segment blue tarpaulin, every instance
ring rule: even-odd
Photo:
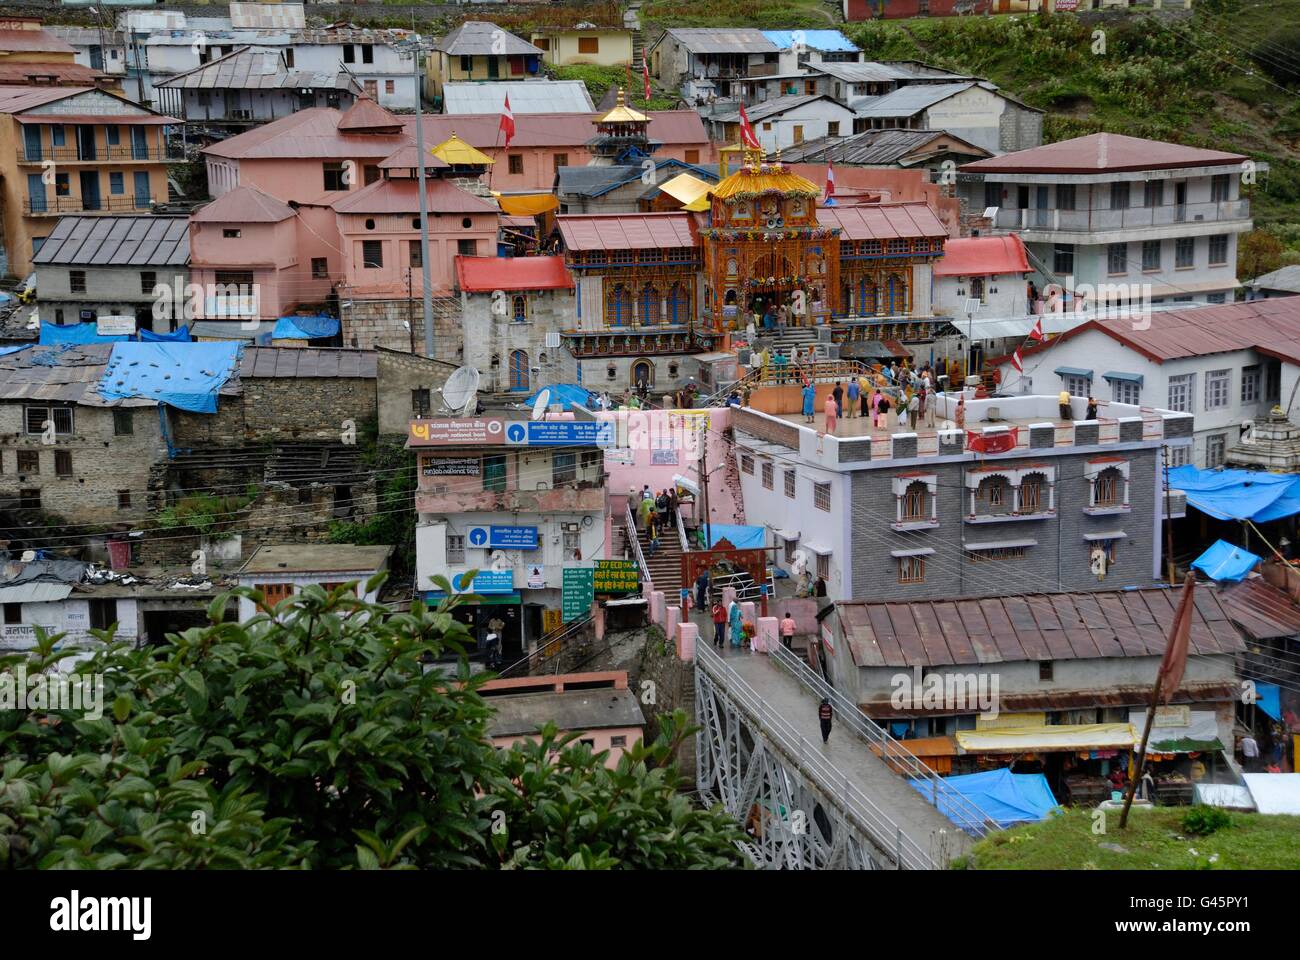
[[[1241,581],[1263,558],[1220,539],[1211,546],[1190,565],[1195,569],[1200,570],[1211,579],[1218,581]]]
[[[114,346],[99,385],[99,392],[107,399],[140,398],[151,399],[184,410],[203,413],[215,413],[217,409],[217,393],[236,370],[243,344],[237,342],[191,343],[119,343]]]
[[[340,332],[340,319],[323,316],[290,316],[279,318],[272,334],[272,339],[319,339],[333,337]]]
[[[1276,474],[1243,470],[1204,470],[1188,465],[1169,470],[1169,485],[1171,489],[1185,491],[1190,505],[1216,519],[1248,519],[1263,523],[1300,513],[1300,476],[1293,474]]]
[[[548,407],[554,404],[561,404],[565,410],[569,410],[574,403],[590,409],[593,405],[590,391],[578,385],[572,384],[555,384],[540,389],[526,399],[524,403],[533,404],[542,392],[549,391]]]
[[[1274,720],[1282,720],[1282,715],[1280,704],[1280,685],[1264,683],[1256,683],[1255,689],[1257,696],[1256,705]]]
[[[766,539],[766,530],[765,526],[735,525],[708,523],[710,540],[709,545],[711,549],[719,540],[726,538],[736,549],[764,548]]]
[[[139,341],[144,342],[191,342],[192,338],[188,326],[184,325],[173,332],[162,334],[146,329],[139,330]]]
[[[943,778],[943,783],[961,795],[1002,828],[1045,819],[1050,811],[1058,805],[1043,774],[1013,774],[1008,767],[996,770]],[[936,808],[960,825],[969,818],[969,813],[962,805],[953,810],[953,803],[941,790]],[[913,779],[910,784],[930,800],[934,788],[932,781]]]
[[[22,345],[8,346],[4,346],[0,347],[0,356],[12,354],[27,349],[33,345],[31,344],[20,344]]]
[[[91,322],[72,325],[61,325],[41,323],[39,343],[43,345],[110,343],[126,342],[132,338],[128,335],[101,336],[97,333],[97,323]]]

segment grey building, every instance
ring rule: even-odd
[[[801,551],[809,573],[823,581],[830,599],[912,600],[995,595],[1045,589],[1094,590],[1150,585],[1160,575],[1160,448],[1191,443],[1193,416],[1112,402],[1106,420],[1084,421],[1086,398],[1072,399],[1074,421],[1060,420],[1056,395],[967,400],[964,429],[954,426],[955,396],[940,396],[935,426],[906,432],[874,429],[862,418],[842,419],[834,435],[824,435],[820,412],[811,426],[798,414],[798,390],[780,388],[755,390],[751,409],[737,411],[733,417],[740,479],[748,522],[768,525],[779,559],[794,567]],[[818,411],[832,385],[820,384]]]
[[[186,216],[158,216],[146,214],[135,216],[63,216],[34,257],[41,323],[72,324],[108,316],[134,317],[138,327],[167,333],[169,320],[154,321],[155,287],[184,290],[189,278],[189,234]]]
[[[986,81],[967,81],[948,83],[910,83],[882,96],[852,103],[857,118],[853,132],[892,128],[945,130],[979,147],[997,153],[1030,149],[1041,144],[1043,111],[1029,106],[998,89],[996,85]]]
[[[1252,300],[1294,296],[1300,293],[1300,265],[1288,265],[1244,283],[1247,293],[1246,299]]]
[[[666,88],[680,92],[688,102],[700,104],[710,100],[727,100],[740,97],[741,88],[737,81],[753,75],[780,73],[781,48],[756,28],[717,29],[713,28],[670,28],[646,49],[650,71]]]

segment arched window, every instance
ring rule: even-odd
[[[632,320],[632,297],[630,292],[624,284],[615,284],[610,290],[607,302],[606,317],[609,326],[621,326],[630,324]]]
[[[662,306],[658,288],[648,282],[641,290],[639,301],[640,323],[644,325],[659,325],[662,321]]]
[[[1011,513],[1014,506],[1014,491],[1008,479],[1001,475],[993,475],[982,480],[977,488],[975,510],[976,515],[990,515]]]
[[[529,358],[527,352],[523,350],[515,350],[510,354],[509,363],[509,390],[514,391],[527,391],[529,387]]]
[[[904,489],[902,508],[902,521],[906,522],[930,520],[929,494],[926,483],[922,481],[914,481]]]
[[[1019,505],[1018,512],[1025,514],[1032,514],[1045,512],[1049,507],[1048,486],[1045,475],[1041,473],[1031,473],[1023,477],[1019,489]]]
[[[527,300],[525,296],[521,295],[515,295],[512,299],[512,316],[514,321],[521,322],[527,320]]]
[[[1122,496],[1124,484],[1122,473],[1116,468],[1112,467],[1104,470],[1097,476],[1094,482],[1094,506],[1103,507],[1119,506],[1122,502]]]
[[[891,316],[898,316],[905,315],[908,311],[908,293],[906,280],[898,274],[891,273],[886,280],[886,313]]]
[[[633,386],[640,382],[644,381],[650,387],[654,387],[654,366],[649,360],[641,359],[634,362],[631,367],[631,382]]]

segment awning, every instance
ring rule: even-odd
[[[902,558],[916,556],[927,556],[935,553],[935,548],[926,547],[924,548],[918,548],[894,550],[889,551],[894,558]]]
[[[56,602],[65,599],[72,591],[72,585],[64,583],[29,582],[10,586],[0,587],[0,603],[29,603]]]
[[[1092,542],[1122,539],[1127,537],[1126,531],[1118,530],[1089,533],[1083,534],[1083,539]]]
[[[795,530],[781,529],[773,529],[774,535],[787,542],[796,541],[799,539],[799,531]]]
[[[1216,519],[1249,519],[1259,522],[1280,519],[1300,512],[1300,474],[1271,474],[1258,471],[1236,470],[1201,470],[1189,464],[1172,469],[1168,473],[1170,488],[1185,491],[1189,505]]]
[[[1072,376],[1083,377],[1090,380],[1093,378],[1093,371],[1089,369],[1065,366],[1055,368],[1054,373],[1063,376]]]
[[[684,205],[689,205],[702,197],[706,197],[711,188],[710,184],[688,173],[682,173],[668,180],[660,185],[659,189]]]
[[[1037,546],[1038,541],[1034,539],[1011,539],[1011,540],[976,542],[965,542],[962,546],[968,551],[978,551],[998,549]]]
[[[1241,581],[1261,562],[1262,558],[1242,548],[1219,539],[1191,563],[1192,568],[1200,570],[1212,580],[1234,582]]]
[[[552,193],[539,194],[509,195],[494,194],[503,212],[512,216],[524,216],[531,217],[558,209],[560,200]]]
[[[1148,742],[1148,753],[1190,753],[1222,750],[1223,746],[1218,737],[1218,726],[1214,710],[1186,709],[1187,724],[1171,723],[1170,711],[1157,711]],[[1146,709],[1131,709],[1129,719],[1134,731],[1142,731],[1146,725]],[[1172,712],[1175,719],[1184,708],[1175,708]]]
[[[725,524],[707,523],[710,549],[725,537],[736,549],[745,549],[764,548],[766,528],[761,526],[732,524]]]
[[[699,487],[696,481],[681,475],[673,475],[673,482],[675,486],[685,490],[695,496],[699,496]]]
[[[1143,384],[1144,379],[1143,375],[1133,373],[1114,371],[1103,373],[1103,378],[1109,381],[1126,381],[1135,383],[1140,386]]]
[[[806,542],[801,545],[805,549],[819,555],[828,555],[832,553],[832,549],[819,543],[811,542]]]
[[[1257,697],[1256,705],[1272,719],[1278,721],[1282,720],[1282,714],[1280,704],[1280,688],[1278,684],[1256,683],[1256,690]]]
[[[486,605],[522,605],[521,594],[517,591],[505,594],[485,594],[480,591],[477,595],[479,600],[472,602],[464,600],[459,604],[462,608]],[[437,591],[425,591],[424,598],[427,602],[436,603],[446,598],[447,594]],[[457,596],[463,597],[469,594],[457,594]]]
[[[1122,749],[1132,749],[1136,738],[1130,723],[1107,723],[1101,724],[1035,726],[988,730],[958,730],[955,735],[959,745],[965,753],[1009,753]]]

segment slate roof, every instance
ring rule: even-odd
[[[715,53],[777,53],[780,48],[756,28],[721,29],[717,28],[669,28],[664,36],[670,36],[680,45],[692,53],[698,54]]]
[[[542,52],[539,48],[493,23],[482,21],[467,21],[436,43],[434,49],[452,56],[473,55],[517,56],[522,55],[540,56]],[[501,41],[497,46],[498,35]]]
[[[248,347],[243,350],[239,370],[239,378],[292,378],[301,377],[373,379],[377,377],[376,352],[352,349]]]
[[[33,260],[36,265],[49,264],[113,266],[185,266],[190,259],[188,219],[184,216],[137,215],[133,216],[67,216],[60,218]]]
[[[488,726],[488,736],[499,737],[537,734],[547,722],[554,722],[561,731],[582,731],[613,728],[644,727],[645,720],[635,691],[625,688],[526,693],[507,695],[493,695],[490,699],[494,712]]]
[[[132,398],[108,401],[101,397],[97,389],[113,347],[113,343],[49,346],[36,345],[22,351],[0,357],[0,401],[32,401],[36,400],[96,407],[143,407],[156,406],[158,401],[142,398]]]
[[[782,149],[782,160],[788,163],[807,162],[823,162],[831,158],[836,164],[855,165],[877,165],[897,163],[908,154],[941,137],[947,137],[962,143],[966,142],[941,130],[893,129],[871,130],[845,137],[822,137]],[[989,152],[971,144],[971,153],[978,155]]]
[[[444,113],[451,115],[470,114],[485,114],[501,111],[508,94],[513,115],[544,113],[566,113],[589,114],[595,112],[595,108],[585,83],[580,80],[528,80],[524,81],[478,82],[447,82],[443,84]]]
[[[346,90],[358,94],[362,92],[362,88],[352,76],[342,71],[318,71],[312,72],[286,69],[279,50],[253,47],[245,47],[192,70],[178,74],[157,83],[158,87],[177,89],[256,89],[267,90],[284,89],[295,90],[304,88]]]

